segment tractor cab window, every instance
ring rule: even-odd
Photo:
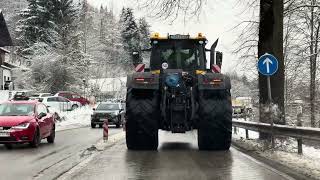
[[[204,58],[204,51],[202,46],[195,43],[196,42],[182,41],[171,41],[173,42],[167,41],[169,42],[159,42],[159,44],[154,45],[154,46],[152,50],[151,61],[151,66],[150,64],[151,69],[161,69],[163,63],[167,63],[169,69],[181,69],[185,70],[190,71],[197,69],[202,69],[205,67]]]

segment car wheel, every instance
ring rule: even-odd
[[[33,139],[30,143],[30,146],[34,148],[37,148],[39,145],[41,141],[40,133],[38,129],[35,131],[35,133]]]
[[[92,123],[91,124],[91,128],[95,128],[96,126],[96,124]]]
[[[51,132],[50,136],[47,137],[47,142],[52,144],[53,142],[54,144],[55,138],[55,126],[53,126]]]
[[[13,148],[12,144],[4,144],[4,145],[6,148],[7,149],[11,150]]]
[[[75,104],[73,106],[72,104],[71,110],[74,110],[78,108],[79,106]]]

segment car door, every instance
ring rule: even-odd
[[[46,113],[47,114],[46,110],[42,104],[38,104],[37,107],[37,118],[40,131],[40,133],[41,137],[45,137],[48,133],[47,122],[47,115],[46,116],[42,117],[39,116],[43,113]]]
[[[58,98],[56,97],[50,97],[46,99],[46,102],[44,102],[46,105],[57,110],[61,111],[60,105],[58,101]]]
[[[44,117],[45,127],[45,137],[49,136],[50,135],[53,123],[52,115],[49,112],[47,108],[44,104],[40,104],[40,105],[42,109],[42,111],[47,115]]]
[[[66,111],[71,110],[71,106],[72,106],[69,100],[63,97],[57,97],[60,104],[60,107],[64,110],[62,111]]]

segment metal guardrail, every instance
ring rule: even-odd
[[[320,128],[312,128],[306,127],[292,126],[273,124],[273,125],[265,123],[237,120],[233,120],[233,126],[235,127],[242,128],[246,130],[246,138],[249,138],[248,131],[249,130],[271,134],[273,140],[273,137],[289,137],[296,138],[298,143],[298,153],[302,155],[302,139],[320,141]]]
[[[304,139],[320,141],[320,128],[310,128],[293,126],[281,125],[274,124],[273,127],[271,124],[254,122],[249,121],[233,120],[233,126],[249,130],[266,133],[273,134],[276,136],[283,136],[295,138],[300,139]]]

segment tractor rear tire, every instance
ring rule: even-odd
[[[126,107],[127,105],[125,128],[126,126],[126,142],[128,150],[157,150],[158,146],[158,125],[159,121],[158,119],[160,115],[160,106],[159,97],[157,91],[143,90],[138,91],[150,91],[142,95],[140,94],[136,95],[132,89],[128,89],[127,96]]]
[[[231,95],[229,90],[210,90],[206,91],[200,92],[199,101],[199,114],[200,120],[198,130],[198,146],[200,150],[229,150],[231,145],[232,131],[232,112]]]

